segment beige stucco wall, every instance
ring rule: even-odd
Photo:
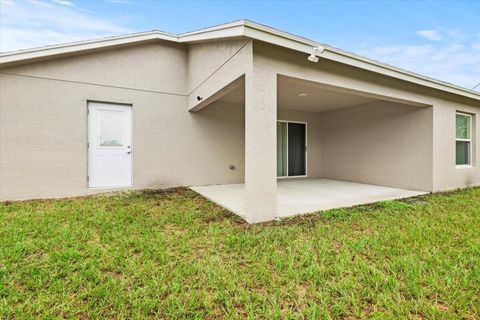
[[[189,111],[197,111],[215,101],[221,97],[244,83],[247,70],[251,68],[253,53],[253,45],[251,40],[234,40],[232,41],[219,41],[208,43],[193,44],[188,47],[188,69],[187,76],[188,88],[187,107]]]
[[[190,45],[188,48],[188,56],[187,60],[188,68],[187,82],[188,86],[188,91],[192,90],[214,73],[220,67],[225,63],[250,41],[245,39],[237,39],[239,40],[220,41],[201,43]]]
[[[185,47],[175,45],[150,44],[1,70],[5,72],[31,76],[25,77],[4,74],[0,74],[0,199],[44,198],[82,195],[87,193],[87,121],[87,100],[132,104],[133,108],[133,184],[135,188],[151,188],[171,186],[242,182],[244,178],[244,106],[215,103],[200,113],[190,113],[186,111],[187,51]],[[236,165],[235,171],[228,168],[230,164]]]
[[[434,191],[439,191],[459,188],[469,186],[480,186],[480,103],[461,103],[445,99],[442,101],[438,101],[433,110],[434,120],[434,180],[433,178]],[[455,162],[455,115],[457,111],[469,113],[473,115],[473,163],[472,167],[456,167]]]
[[[387,102],[378,101],[357,106],[321,113],[321,126],[322,150],[321,165],[323,177],[327,178],[382,185],[416,190],[431,191],[433,187],[432,174],[433,151],[432,147],[433,139],[433,116],[431,107],[420,108]]]
[[[71,57],[55,59],[1,70],[2,73],[26,74],[33,76],[60,79],[71,81],[83,82],[145,90],[184,95],[186,90],[187,82],[187,47],[169,42],[131,46],[106,51]]]

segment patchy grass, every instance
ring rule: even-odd
[[[130,318],[247,318],[344,318],[479,319],[480,313],[480,188],[432,195],[405,201],[390,201],[368,206],[337,210],[259,225],[250,226],[187,189],[122,193],[114,195],[50,201],[34,201],[0,204],[0,318]]]

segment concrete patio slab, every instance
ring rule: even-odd
[[[285,217],[337,208],[348,207],[382,201],[406,198],[426,194],[426,192],[423,192],[373,185],[349,182],[325,179],[279,179],[277,185],[277,217]],[[215,185],[191,187],[191,189],[197,192],[208,199],[243,217],[245,216],[244,188],[244,184],[229,184],[225,185]]]

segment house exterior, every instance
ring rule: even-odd
[[[287,177],[327,178],[430,192],[480,185],[480,119],[480,93],[403,70],[249,21],[243,20],[179,35],[168,34],[157,31],[0,54],[0,200],[12,200],[66,197],[127,188],[139,189],[238,183],[245,183],[246,220],[252,223],[275,219],[277,179]]]

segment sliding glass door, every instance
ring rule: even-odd
[[[304,123],[278,121],[277,126],[277,177],[306,176],[306,124]]]

